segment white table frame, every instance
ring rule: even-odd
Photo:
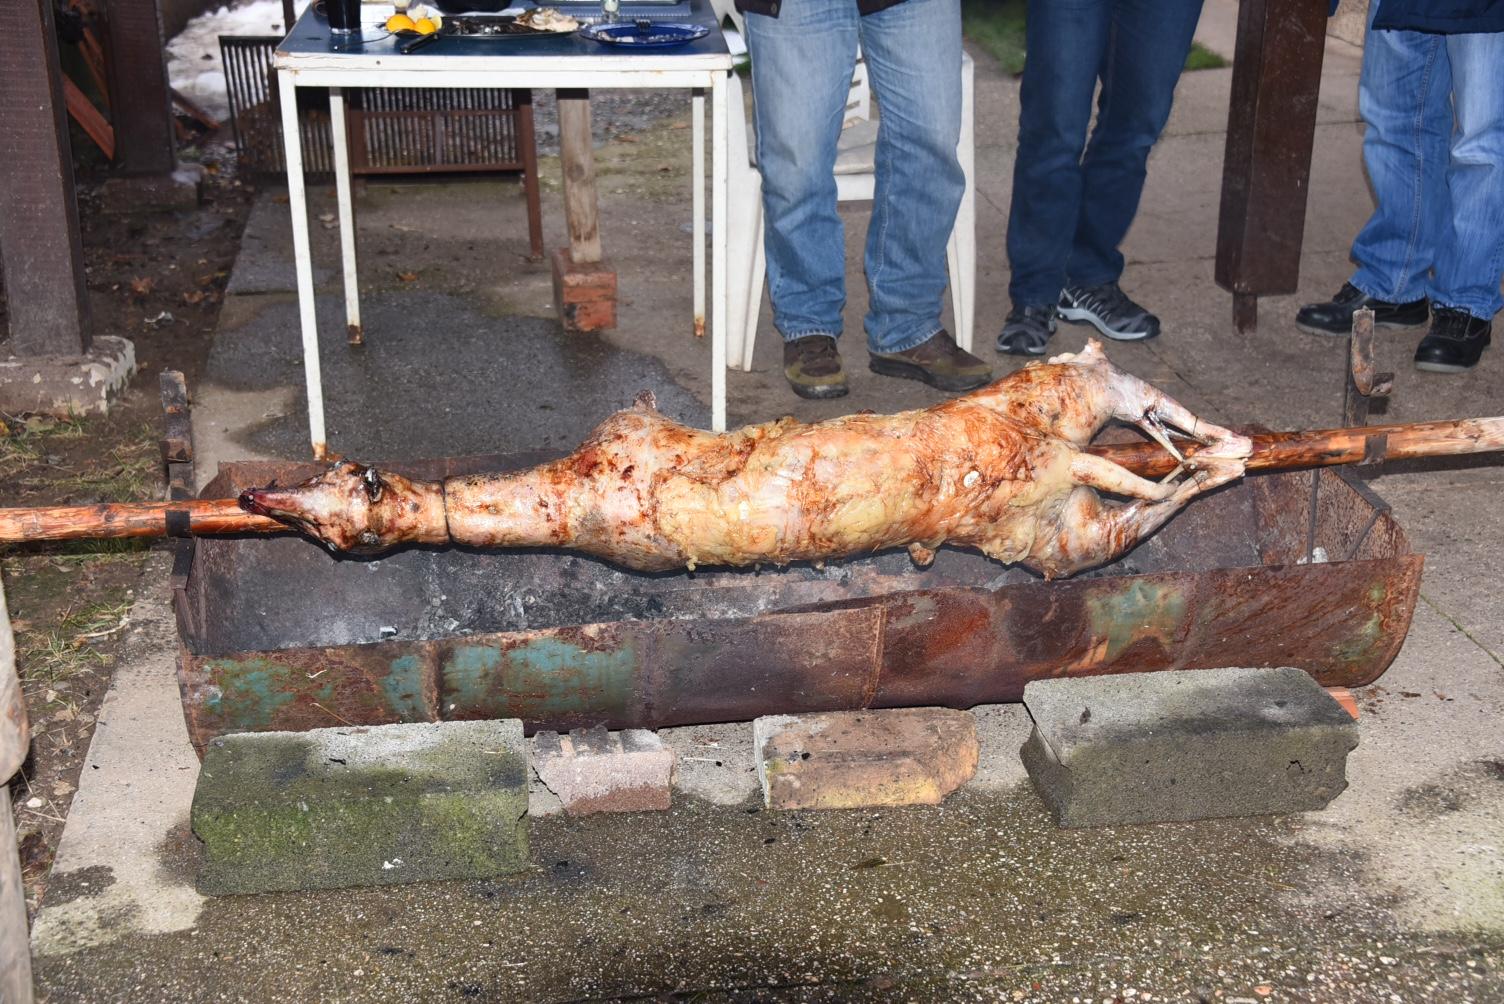
[[[653,54],[570,56],[400,54],[351,51],[319,53],[279,51],[273,61],[278,73],[311,442],[315,458],[328,456],[308,215],[296,91],[300,87],[329,87],[346,319],[352,335],[362,332],[343,89],[366,87],[583,89],[626,88],[683,88],[692,91],[693,128],[692,171],[694,306],[694,334],[705,335],[704,95],[711,94],[711,263],[710,306],[712,429],[726,430],[726,240],[729,111],[727,81],[733,65],[731,54],[681,54],[672,49]]]

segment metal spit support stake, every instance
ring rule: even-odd
[[[1350,339],[1350,349],[1345,386],[1343,424],[1348,427],[1367,426],[1372,400],[1386,398],[1393,388],[1393,373],[1376,373],[1374,354],[1374,312],[1367,307],[1355,311]],[[1360,465],[1375,465],[1383,460],[1383,444],[1379,442],[1377,450],[1371,447]]]

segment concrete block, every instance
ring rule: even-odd
[[[757,769],[767,807],[776,809],[843,808],[890,805],[937,804],[975,774],[979,753],[975,722],[970,713],[940,708],[917,708],[819,713],[794,716],[764,716],[753,723]]]
[[[214,894],[389,884],[448,879],[472,879],[520,870],[526,865],[527,747],[519,720],[405,724],[289,732],[243,733],[215,738],[206,752],[192,807],[192,827],[205,846],[205,862],[197,884],[201,893]]]
[[[1322,809],[1346,787],[1345,756],[1357,745],[1357,727],[1349,714],[1304,671],[1290,667],[1274,669],[1224,669],[1149,673],[1035,681],[1026,686],[1023,700],[1034,721],[1034,730],[1020,752],[1035,787],[1061,826],[1076,827],[1284,813]]]
[[[86,354],[70,356],[11,356],[0,360],[0,412],[15,414],[28,413],[54,415],[60,417],[95,413],[104,414],[135,372],[136,366],[133,342],[119,336],[95,336]]]
[[[554,251],[551,259],[555,305],[566,330],[574,332],[590,332],[610,329],[616,327],[617,273],[608,262],[574,264],[567,247]]]
[[[533,740],[533,767],[540,781],[560,799],[564,813],[576,816],[604,812],[667,810],[670,806],[676,756],[653,731],[638,729],[612,732],[600,727],[593,729],[576,729],[564,736],[552,731],[537,732]]]
[[[201,203],[204,169],[200,164],[184,163],[168,174],[109,177],[102,185],[100,191],[100,206],[106,214],[125,215],[150,212],[195,210]]]

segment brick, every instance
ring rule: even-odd
[[[670,807],[676,756],[653,731],[637,729],[613,732],[597,728],[574,730],[563,736],[551,731],[538,732],[533,738],[533,767],[540,781],[559,798],[566,814],[576,816],[607,812],[666,810]]]
[[[391,884],[447,879],[473,879],[521,870],[527,864],[527,746],[519,720],[409,724],[227,735],[210,742],[194,796],[191,822],[206,851],[197,885],[201,893],[216,894]]]
[[[119,336],[95,336],[85,354],[69,356],[13,356],[0,358],[0,412],[13,414],[32,413],[56,415],[106,414],[114,400],[128,383],[136,368],[133,342]]]
[[[1020,752],[1035,787],[1061,827],[1073,827],[1287,813],[1322,809],[1346,787],[1346,756],[1357,744],[1357,727],[1349,714],[1304,671],[1290,667],[1274,669],[1224,669],[1133,674],[1030,682],[1023,700],[1034,721],[1034,731]]]
[[[754,748],[766,806],[776,809],[827,809],[938,803],[975,774],[979,752],[975,723],[970,713],[940,708],[920,708],[819,713],[795,716],[765,716],[754,721]]]
[[[578,332],[607,330],[616,327],[617,279],[616,270],[606,262],[578,265],[573,262],[568,248],[560,248],[552,254],[554,301],[566,330]]]

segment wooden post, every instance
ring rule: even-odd
[[[32,1000],[29,943],[26,909],[10,799],[5,797],[0,806],[0,1001],[27,1004]],[[0,583],[0,792],[9,792],[6,783],[24,762],[29,746],[29,726],[15,662],[15,649],[3,588]]]
[[[570,239],[570,252],[573,263],[579,265],[599,263],[603,256],[599,227],[597,187],[593,159],[593,145],[588,90],[558,90],[557,98],[565,210]]]
[[[0,254],[7,297],[12,351],[18,355],[76,355],[88,348],[91,328],[65,109],[50,0],[11,0],[2,8],[10,13],[11,42],[0,62],[0,223]]]
[[[175,141],[171,110],[171,99],[164,59],[164,46],[157,0],[110,0],[108,7],[108,66],[110,79],[111,113],[116,145],[115,165],[121,173],[131,175],[168,175],[176,168]]]
[[[1308,0],[1245,0],[1240,4],[1224,165],[1215,277],[1218,285],[1234,294],[1234,323],[1239,331],[1250,331],[1257,323],[1257,296],[1294,293],[1297,289],[1327,16],[1326,4]]]

